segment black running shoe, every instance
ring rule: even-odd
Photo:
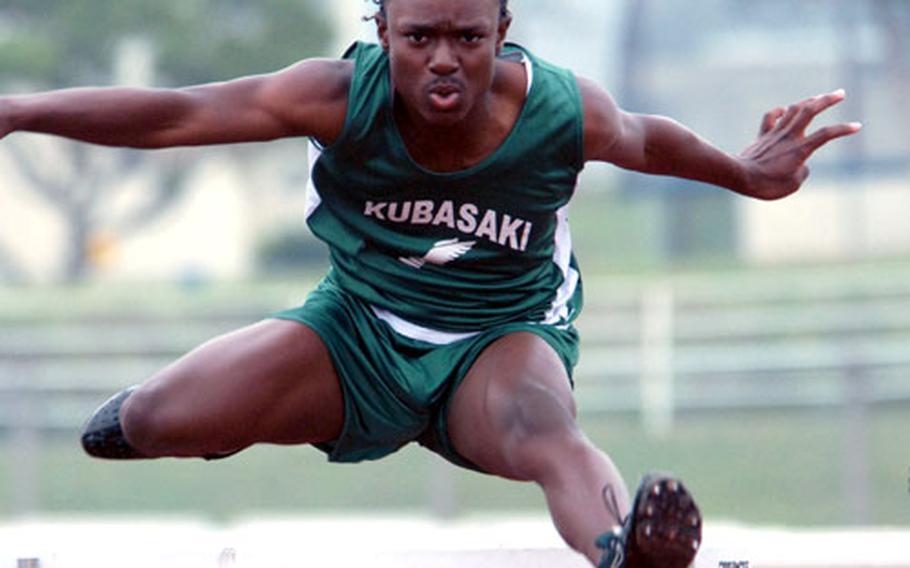
[[[662,474],[648,474],[643,478],[635,496],[630,514],[625,518],[622,525],[598,537],[596,545],[605,551],[598,568],[686,568],[692,563],[700,546],[702,521],[700,512],[691,495],[679,480],[671,476]],[[603,492],[608,506],[618,513],[618,508],[612,487],[608,486]]]
[[[99,407],[87,422],[83,430],[81,438],[82,446],[86,453],[97,458],[116,460],[134,460],[147,458],[127,442],[122,429],[119,416],[123,402],[139,387],[133,386],[116,394]],[[199,456],[208,461],[220,460],[234,455],[245,448],[239,448],[231,450]]]
[[[144,457],[132,447],[125,438],[121,427],[119,415],[122,404],[137,387],[134,386],[117,393],[98,408],[85,425],[81,438],[83,449],[90,455],[98,458],[119,460],[140,459]]]

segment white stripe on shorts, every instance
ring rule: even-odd
[[[395,332],[405,337],[416,340],[422,341],[436,345],[448,345],[477,335],[481,332],[468,332],[464,333],[448,332],[425,327],[406,320],[386,310],[371,305],[370,308],[377,317],[389,324]]]

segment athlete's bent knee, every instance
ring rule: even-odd
[[[494,419],[500,432],[511,467],[520,476],[538,480],[549,469],[552,461],[560,458],[553,449],[561,453],[586,446],[585,439],[576,422],[574,404],[548,389],[534,385],[528,385],[516,390],[500,408],[499,416]]]
[[[566,399],[545,386],[531,384],[520,387],[512,391],[502,405],[498,421],[499,426],[517,435],[534,437],[562,433],[575,429],[575,408],[571,399]]]

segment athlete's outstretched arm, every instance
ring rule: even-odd
[[[665,117],[628,113],[621,110],[607,93],[592,82],[580,79],[585,115],[585,160],[607,161],[627,169],[653,174],[674,176],[714,184],[747,196],[763,199],[778,199],[794,193],[810,174],[806,162],[813,152],[829,141],[858,132],[862,128],[859,123],[840,124],[823,128],[807,136],[806,131],[814,117],[844,99],[844,91],[839,91],[806,99],[787,108],[776,108],[764,116],[757,141],[735,156],[718,149],[681,124]]]
[[[291,136],[312,136],[327,143],[337,136],[343,124],[351,72],[350,62],[314,59],[304,61],[276,73],[178,89],[104,88],[80,88],[17,96],[0,97],[0,138],[14,131],[29,131],[55,135],[100,145],[151,148],[262,141]]]

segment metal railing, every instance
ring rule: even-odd
[[[783,281],[773,273],[622,282],[612,278],[586,281],[588,302],[578,324],[582,337],[582,357],[575,376],[580,408],[584,412],[642,411],[646,423],[659,431],[670,426],[674,411],[721,408],[843,405],[854,390],[849,383],[861,377],[866,403],[910,400],[910,269],[902,269],[885,279],[865,277],[861,271],[839,274],[807,272],[787,275]],[[77,426],[100,397],[141,380],[197,345],[214,336],[256,321],[265,313],[258,306],[245,309],[232,305],[229,313],[212,310],[189,315],[109,314],[13,319],[0,318],[0,429],[14,428],[22,421],[24,403],[41,410],[29,419],[38,429],[65,429]]]

